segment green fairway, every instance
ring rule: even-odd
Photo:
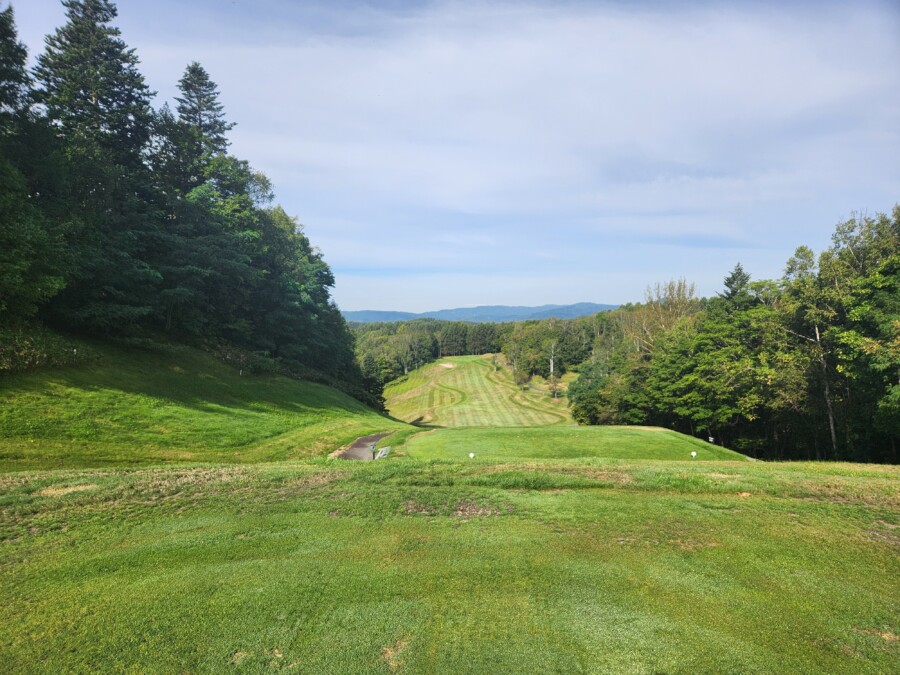
[[[106,345],[93,362],[1,379],[0,454],[0,602],[5,609],[0,654],[5,672],[299,672],[303,673],[738,672],[888,672],[900,660],[900,571],[900,471],[896,467],[750,462],[741,455],[662,428],[571,426],[563,405],[543,392],[519,389],[488,357],[458,357],[420,369],[390,389],[394,413],[445,428],[424,430],[378,415],[333,389],[280,377],[243,375],[195,349],[168,347],[140,350]],[[390,458],[366,463],[326,459],[327,452],[364,434],[394,430]]]
[[[364,673],[681,672],[888,672],[896,669],[898,654],[898,471],[894,468],[844,465],[574,460],[505,464],[486,462],[426,462],[403,459],[360,464],[325,460],[237,466],[6,474],[0,478],[0,599],[5,611],[0,653],[5,672],[239,672]]]
[[[53,468],[196,461],[232,462],[266,461],[322,455],[365,434],[404,428],[402,424],[375,413],[357,401],[327,386],[275,376],[244,374],[198,350],[171,346],[136,349],[103,345],[98,360],[79,366],[0,376],[0,469]]]
[[[697,452],[696,460],[726,460],[747,461],[746,456],[672,431],[656,428],[555,426],[547,427],[517,428],[440,429],[413,437],[402,449],[411,456],[422,459],[430,458],[465,459],[471,453],[490,459],[528,459],[535,458],[558,459],[592,457],[634,459],[691,460],[691,452]]]
[[[418,369],[399,381],[386,387],[385,396],[389,410],[393,416],[404,421],[443,427],[467,427],[490,426],[512,427],[553,425],[572,421],[563,399],[554,399],[544,392],[515,386],[510,372],[498,364],[494,364],[490,355],[446,358]]]

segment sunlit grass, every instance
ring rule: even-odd
[[[0,600],[5,608],[0,657],[7,672],[278,670],[312,673],[559,672],[890,672],[898,655],[898,472],[895,468],[840,465],[585,460],[427,462],[402,459],[371,463],[323,461],[238,466],[7,474],[0,484]]]
[[[491,355],[480,356],[450,357],[422,367],[386,387],[385,393],[388,409],[394,417],[409,422],[446,427],[497,426],[544,426],[572,422],[564,399],[552,399],[548,392],[537,389],[516,387],[509,371],[491,359]]]
[[[365,434],[404,428],[401,424],[375,413],[364,405],[328,386],[271,375],[240,375],[238,371],[197,350],[169,346],[140,350],[106,345],[96,361],[79,366],[0,377],[0,469],[75,467],[184,461],[267,461],[325,454]]]
[[[747,461],[746,457],[737,453],[676,432],[657,428],[552,426],[554,427],[441,429],[417,435],[404,446],[403,451],[413,457],[424,459],[463,459],[473,452],[478,457],[493,459],[555,459],[596,457],[630,459],[655,459],[692,460],[691,452],[696,452],[696,461],[713,460]]]

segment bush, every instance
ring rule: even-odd
[[[97,360],[100,356],[90,346],[80,341],[57,334],[44,327],[39,322],[15,321],[0,325],[0,373],[21,372],[41,367],[54,366],[68,366]]]

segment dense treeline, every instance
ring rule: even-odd
[[[502,323],[473,323],[423,319],[401,322],[367,323],[353,324],[357,357],[368,386],[372,394],[379,395],[385,384],[424,364],[445,356],[474,355],[501,353],[519,384],[525,384],[534,374],[555,380],[569,368],[583,362],[590,355],[594,337],[602,323],[599,316],[568,320],[552,319]]]
[[[472,324],[434,320],[356,325],[357,355],[371,391],[377,396],[385,383],[440,356],[501,352],[516,381],[524,387],[535,374],[547,379],[555,395],[557,378],[570,369],[580,374],[567,390],[574,418],[581,424],[632,424],[665,426],[706,438],[757,457],[897,462],[900,433],[900,205],[890,215],[859,216],[837,226],[831,247],[818,256],[803,246],[789,259],[782,279],[755,281],[738,264],[724,281],[723,291],[714,298],[696,298],[693,286],[682,279],[649,287],[645,301],[591,317],[492,324]]]
[[[897,462],[900,433],[900,206],[890,216],[856,217],[836,227],[832,246],[817,257],[810,249],[801,246],[787,263],[782,279],[753,282],[739,264],[725,280],[724,289],[717,297],[702,300],[694,297],[693,288],[681,280],[649,289],[644,303],[605,314],[591,357],[568,392],[575,419],[584,424],[654,424],[713,438],[725,445],[758,457]]]
[[[404,322],[366,323],[352,324],[355,338],[356,354],[368,391],[379,398],[385,384],[424,364],[445,356],[492,353],[499,349],[498,324],[473,324],[461,322],[450,322],[433,319],[418,319]]]
[[[50,35],[33,71],[27,71],[25,47],[18,41],[11,6],[0,12],[0,271],[0,316],[6,325],[35,320],[90,335],[144,335],[163,331],[175,339],[216,345],[250,359],[308,375],[319,373],[365,398],[348,328],[330,297],[333,275],[295,220],[273,203],[272,187],[266,177],[228,152],[227,132],[235,125],[226,120],[216,85],[199,63],[190,63],[179,83],[176,110],[151,108],[153,94],[140,72],[138,59],[112,24],[118,12],[109,0],[65,0],[67,23]]]

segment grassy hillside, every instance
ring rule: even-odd
[[[0,470],[197,461],[235,462],[266,461],[322,455],[365,434],[405,427],[380,415],[342,393],[325,386],[272,375],[241,375],[233,368],[196,349],[171,346],[140,350],[99,344],[93,348],[95,359],[83,365],[0,376]]]
[[[393,416],[404,421],[443,427],[462,427],[493,426],[510,427],[560,424],[572,421],[563,399],[552,399],[546,393],[529,389],[523,390],[515,385],[509,371],[492,363],[491,355],[446,358],[438,362],[426,365],[386,388],[385,393],[388,408]]]
[[[900,659],[898,470],[888,467],[840,465],[586,460],[426,462],[403,459],[364,463],[317,460],[223,467],[17,473],[0,476],[0,603],[5,608],[0,653],[5,672],[239,672],[360,673],[681,672],[892,672]]]
[[[554,427],[514,428],[442,429],[414,436],[402,450],[413,457],[423,459],[429,458],[466,459],[470,453],[475,453],[476,457],[492,459],[566,459],[592,457],[632,459],[690,460],[692,451],[697,453],[696,460],[721,460],[748,461],[744,455],[668,430],[656,428],[641,429],[632,427]]]
[[[0,604],[5,609],[0,654],[4,672],[298,672],[302,673],[735,672],[890,672],[900,660],[900,536],[900,468],[841,464],[747,462],[741,455],[662,429],[573,427],[564,409],[541,392],[520,390],[486,358],[461,357],[417,371],[391,389],[393,410],[447,427],[423,430],[382,417],[333,389],[278,377],[246,376],[196,350],[172,347],[141,350],[100,346],[89,363],[0,378],[0,537]],[[366,463],[327,459],[324,454],[360,435],[392,430],[390,459]]]

